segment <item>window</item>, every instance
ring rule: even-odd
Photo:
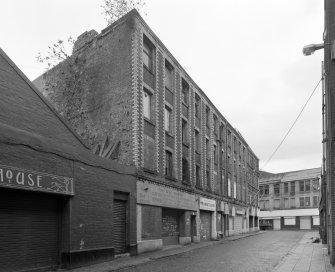
[[[304,192],[304,181],[299,181],[299,190],[300,192]]]
[[[280,193],[280,185],[281,184],[278,183],[274,184],[274,193],[275,195],[279,195]]]
[[[288,183],[286,183],[288,182],[284,183],[284,193],[287,194],[288,192]]]
[[[291,208],[295,208],[295,198],[290,198],[290,206]]]
[[[236,181],[234,181],[234,189],[233,187],[234,191],[233,193],[235,193],[233,195],[236,200],[237,197],[237,192],[236,188],[237,190],[236,185],[237,187]]]
[[[188,124],[186,120],[182,119],[182,143],[187,144],[188,144]]]
[[[210,117],[209,119],[210,115],[210,111],[209,107],[206,107],[206,124],[208,128],[210,126],[209,121],[210,123]]]
[[[211,184],[210,173],[209,168],[207,165],[206,174],[206,179],[207,185],[207,189],[211,190]]]
[[[308,207],[310,206],[310,197],[305,197],[305,206]]]
[[[165,106],[164,118],[165,120],[165,131],[172,133],[172,111],[169,107]]]
[[[196,93],[195,96],[195,116],[199,118],[200,118],[200,108],[201,110],[200,103],[200,98]]]
[[[207,159],[210,159],[210,150],[209,141],[210,140],[206,139],[206,155]]]
[[[280,207],[280,199],[275,199],[274,202],[274,207],[275,209],[279,209]]]
[[[213,116],[213,120],[214,134],[217,135],[218,125],[217,117],[214,115]]]
[[[288,198],[284,198],[284,208],[289,208],[289,199]]]
[[[318,196],[313,196],[313,206],[316,207],[318,206]]]
[[[165,174],[166,176],[170,176],[171,178],[173,171],[173,167],[172,154],[171,152],[166,150],[165,153],[166,164],[165,167]]]
[[[317,179],[315,180],[313,180],[312,183],[313,191],[318,191],[320,189],[319,180]]]
[[[268,196],[269,194],[269,185],[264,185],[264,196]]]
[[[189,173],[188,160],[185,158],[183,158],[182,161],[182,180],[185,182],[189,182]]]
[[[310,192],[310,180],[306,180],[305,183],[305,192]]]
[[[261,184],[259,187],[259,191],[261,198],[263,196],[264,192],[264,188]]]
[[[305,202],[305,198],[304,197],[300,197],[299,199],[300,205],[300,207],[304,207]]]
[[[264,203],[264,209],[267,209],[265,210],[269,209],[269,200],[265,200]]]
[[[231,181],[229,177],[228,178],[228,195],[230,198],[231,194]]]
[[[151,119],[151,110],[152,98],[152,94],[146,89],[144,89],[143,92],[143,114],[147,119]]]
[[[196,165],[196,185],[199,187],[201,187],[200,174],[201,169],[199,165]]]
[[[218,159],[217,146],[215,145],[213,145],[213,149],[214,163],[217,164],[218,163]]]
[[[221,124],[220,129],[220,139],[221,141],[225,141],[225,135],[224,126],[225,125]]]
[[[153,51],[154,51],[152,46],[151,45],[150,46],[148,41],[144,40],[143,43],[143,55],[142,53],[143,62],[144,66],[150,71],[153,72]]]
[[[167,62],[165,64],[165,77],[164,79],[165,87],[171,91],[173,90],[173,69],[171,65]]]
[[[221,150],[221,168],[225,168],[225,155],[224,150]]]
[[[188,105],[189,95],[189,86],[186,81],[182,80],[182,102],[187,105]]]
[[[231,133],[228,129],[227,138],[227,142],[228,146],[231,146]]]
[[[290,184],[291,186],[290,190],[291,194],[291,195],[295,195],[295,182],[291,182]]]
[[[199,153],[200,153],[201,148],[200,147],[200,134],[198,130],[194,130],[195,138],[195,151]]]

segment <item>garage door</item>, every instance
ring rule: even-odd
[[[311,229],[311,217],[309,216],[307,217],[300,217],[300,229],[303,230],[307,230]]]
[[[205,211],[200,211],[200,239],[203,241],[209,241],[211,238],[211,212]]]
[[[57,199],[55,196],[47,194],[39,194],[31,192],[12,191],[2,190],[0,193],[0,245],[0,271],[4,271],[8,272],[50,267],[57,267],[58,263],[59,249],[58,241],[59,233],[58,229],[59,223],[59,212]]]
[[[179,212],[178,210],[170,209],[162,209],[162,233],[163,245],[166,245],[179,244]]]
[[[114,242],[115,254],[121,254],[126,252],[127,250],[127,201],[120,200],[116,199],[114,199],[113,206],[114,204],[113,211],[113,238]]]

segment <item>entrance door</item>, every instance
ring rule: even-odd
[[[211,240],[211,212],[205,211],[201,211],[200,214],[200,219],[201,223],[200,228],[200,240],[204,241],[208,241]]]
[[[191,242],[194,242],[194,237],[197,236],[196,225],[196,217],[195,215],[191,215]]]
[[[300,217],[300,229],[303,230],[307,230],[311,229],[311,218],[310,216],[306,216],[304,217]]]
[[[113,237],[115,250],[115,254],[121,254],[127,252],[127,201],[124,200],[114,199],[113,216]]]
[[[17,190],[0,190],[0,271],[4,271],[8,272],[13,271],[56,268],[58,266],[59,254],[59,209],[57,197],[49,194],[42,194],[31,192],[24,192]]]

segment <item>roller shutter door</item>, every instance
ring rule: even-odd
[[[168,209],[162,209],[162,233],[163,245],[166,245],[179,244],[179,215],[178,210]]]
[[[41,194],[30,192],[4,190],[0,192],[0,243],[0,271],[21,271],[42,268],[54,268],[58,266],[59,252],[59,211],[57,198],[49,194]]]
[[[211,212],[204,211],[200,211],[200,239],[203,241],[209,241],[211,238]]]
[[[119,200],[115,199],[113,203],[114,203],[113,218],[113,230],[114,230],[113,234],[114,242],[115,254],[121,254],[127,252],[127,201]]]
[[[309,216],[305,217],[300,217],[300,229],[303,230],[307,230],[311,229],[311,217]]]

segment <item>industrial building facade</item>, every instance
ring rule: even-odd
[[[105,29],[99,34],[93,30],[84,33],[77,40],[72,57],[52,69],[33,82],[55,107],[72,125],[75,130],[95,149],[101,148],[101,141],[109,140],[111,148],[104,152],[111,154],[114,159],[122,163],[136,166],[139,172],[137,180],[137,253],[158,249],[170,244],[185,244],[218,238],[228,235],[258,230],[258,159],[242,136],[224,117],[190,77],[135,10],[133,10],[110,26]]]
[[[321,176],[321,168],[313,168],[304,170],[274,174],[261,172],[259,182],[260,198],[259,202],[260,208],[260,228],[266,230],[266,229],[277,230],[298,230],[319,229],[320,222],[319,211]]]

